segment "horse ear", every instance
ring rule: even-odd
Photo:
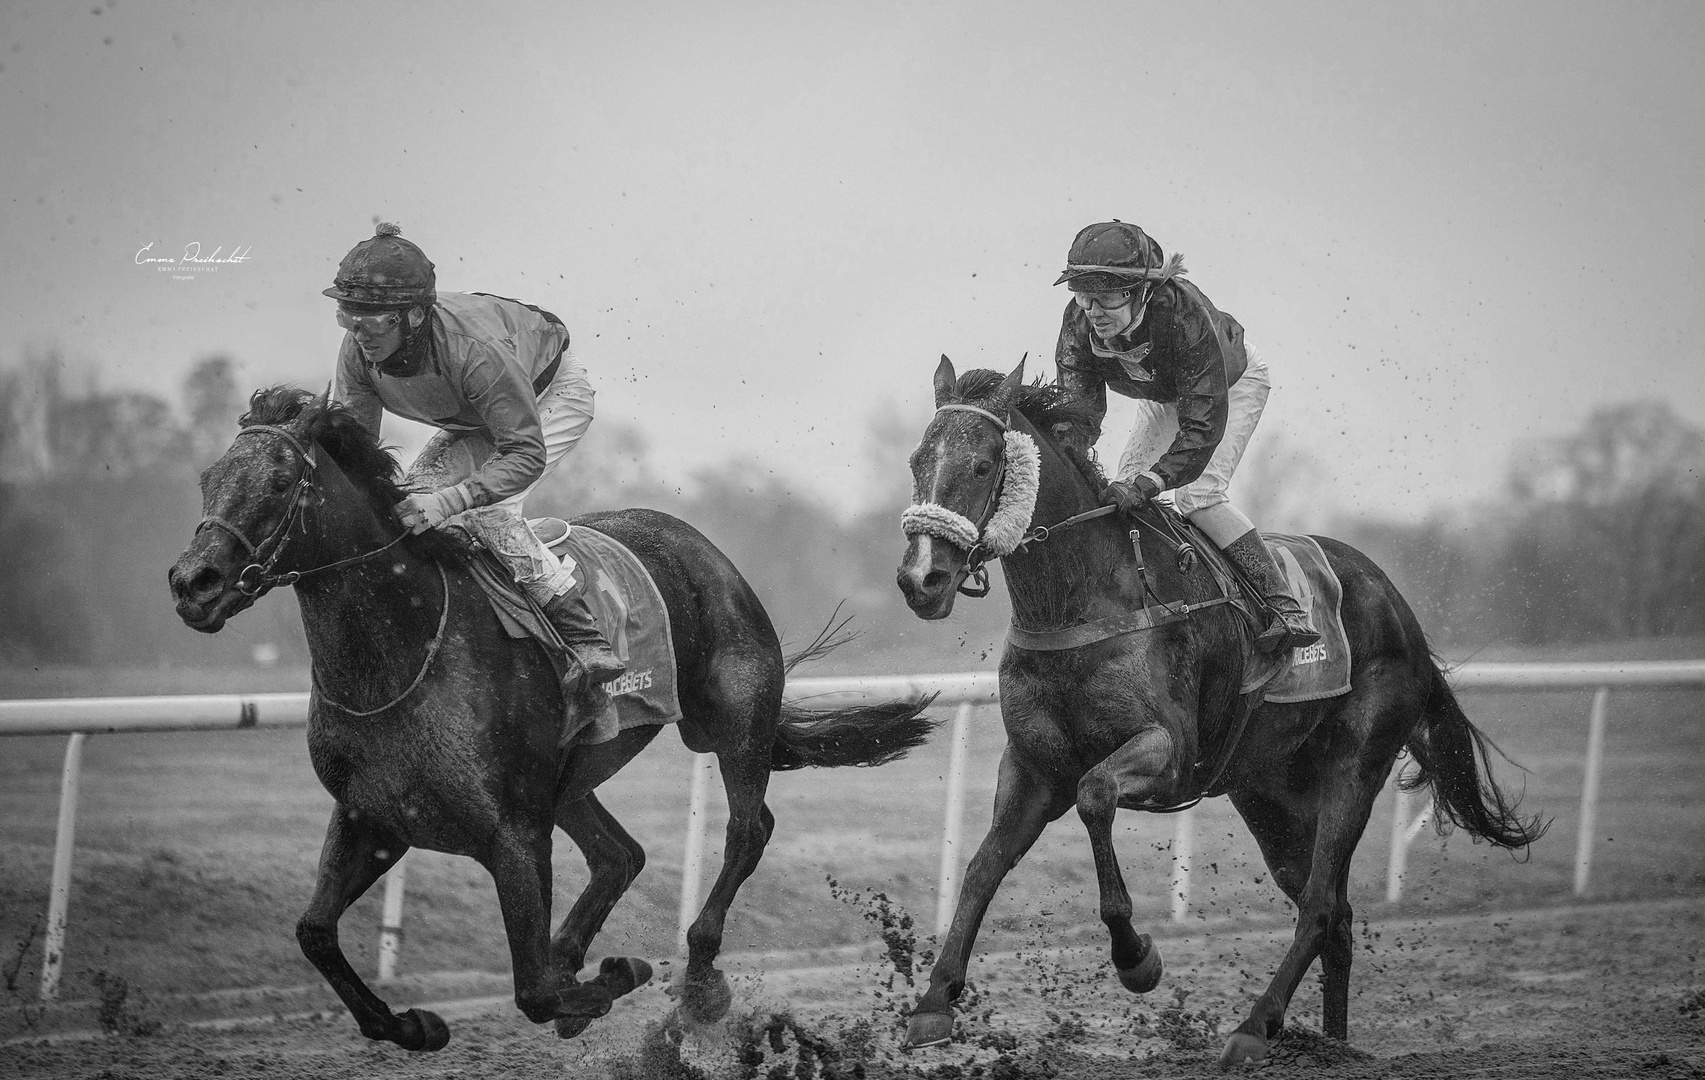
[[[998,415],[1004,415],[1008,410],[1018,391],[1022,387],[1025,364],[1027,357],[1027,352],[1015,368],[1003,380],[988,402],[990,410]]]
[[[953,400],[956,395],[957,379],[953,365],[947,356],[943,354],[934,376],[935,403],[937,408]]]

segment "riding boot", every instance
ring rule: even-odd
[[[1257,637],[1255,643],[1257,650],[1263,653],[1277,653],[1285,649],[1307,646],[1320,640],[1320,635],[1310,624],[1308,615],[1290,591],[1286,577],[1258,532],[1252,529],[1224,547],[1224,552],[1273,610],[1273,620]]]
[[[579,697],[597,713],[607,704],[610,698],[603,685],[625,674],[626,665],[600,632],[582,595],[575,589],[556,596],[543,607],[543,612],[562,638],[574,668],[564,679],[565,692],[578,684]]]

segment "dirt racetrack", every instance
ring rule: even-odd
[[[300,1078],[576,1076],[668,1080],[726,1077],[932,1077],[938,1080],[1219,1076],[1215,1055],[1285,947],[1289,926],[1227,923],[1157,934],[1169,969],[1159,991],[1138,1000],[1118,989],[1099,946],[1048,947],[1047,942],[978,960],[955,1043],[909,1054],[895,1050],[897,1016],[914,995],[881,958],[821,963],[797,954],[735,955],[728,962],[738,998],[729,1022],[685,1034],[673,1026],[665,976],[627,998],[579,1039],[566,1043],[521,1018],[491,975],[484,996],[438,1007],[451,1028],[451,1044],[437,1054],[415,1054],[364,1040],[341,1009],[184,1023],[155,1004],[147,1025],[119,1015],[115,1024],[153,1032],[0,1045],[0,1075],[57,1078],[247,1077]],[[1359,948],[1351,1006],[1351,1044],[1319,1038],[1319,993],[1312,977],[1300,989],[1287,1033],[1258,1074],[1276,1077],[1705,1077],[1705,1000],[1699,962],[1705,943],[1705,897],[1544,908],[1506,914],[1357,921]]]

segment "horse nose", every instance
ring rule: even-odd
[[[168,583],[173,597],[181,603],[203,604],[220,596],[224,586],[223,576],[215,567],[203,566],[188,575],[180,565],[175,565],[168,570]]]
[[[933,567],[925,568],[918,574],[917,569],[903,566],[897,570],[896,581],[909,606],[915,608],[935,602],[951,582],[951,575],[945,571]]]

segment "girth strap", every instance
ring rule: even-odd
[[[1018,648],[1034,651],[1055,651],[1078,648],[1112,638],[1153,628],[1186,619],[1193,612],[1230,602],[1230,598],[1222,595],[1196,604],[1153,604],[1133,612],[1128,612],[1055,631],[1033,631],[1014,625],[1009,626],[1008,643]]]

